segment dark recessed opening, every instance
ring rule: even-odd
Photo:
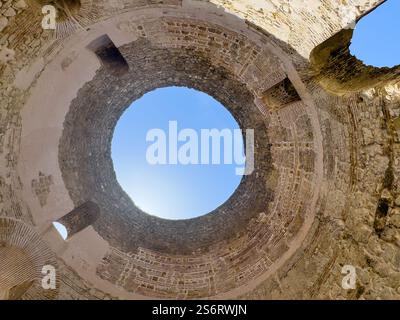
[[[274,109],[278,109],[295,102],[301,100],[301,99],[292,83],[289,78],[286,78],[274,86],[265,91],[263,95],[263,100],[266,105],[270,108]]]
[[[69,238],[75,234],[81,231],[91,225],[99,218],[100,210],[97,204],[91,201],[87,201],[64,216],[55,222],[66,228],[66,234],[65,238],[60,230],[55,224],[55,226],[60,233],[64,239]]]
[[[108,36],[109,35],[103,35],[89,44],[88,48],[96,54],[99,59],[101,63],[107,70],[107,71],[116,76],[121,76],[129,71],[129,66],[127,62],[119,50]]]

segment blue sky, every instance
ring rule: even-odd
[[[112,143],[112,156],[118,181],[124,190],[141,209],[150,214],[169,219],[187,219],[208,213],[222,204],[230,197],[239,184],[242,177],[235,174],[236,164],[204,165],[150,165],[146,159],[146,151],[151,143],[146,141],[146,133],[153,128],[163,129],[167,134],[169,121],[177,120],[179,129],[194,128],[200,136],[200,129],[239,129],[238,125],[227,109],[207,94],[191,89],[179,87],[169,87],[152,91],[136,101],[124,112],[116,127]],[[387,66],[391,67],[400,64],[400,0],[390,0],[358,22],[355,30],[350,49],[355,56],[366,64],[380,67]]]
[[[351,53],[366,64],[378,67],[392,67],[400,64],[400,0],[389,0],[363,18],[357,23],[350,48]]]
[[[228,110],[213,98],[206,94],[195,90],[182,87],[169,87],[157,89],[144,95],[133,103],[123,114],[117,124],[112,141],[112,157],[118,182],[138,207],[150,214],[169,219],[187,219],[208,213],[222,204],[230,197],[240,183],[242,177],[235,174],[236,164],[201,165],[150,165],[146,159],[146,150],[153,142],[146,142],[146,133],[153,128],[159,128],[168,133],[169,121],[177,121],[179,130],[187,128],[195,129],[200,136],[200,129],[239,129],[238,124]]]

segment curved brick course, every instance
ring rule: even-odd
[[[282,6],[281,1],[265,0],[260,8],[246,0],[224,1],[106,1],[81,0],[57,26],[57,31],[40,29],[41,14],[31,1],[0,1],[0,210],[1,238],[14,239],[25,244],[34,234],[56,263],[59,281],[54,295],[39,290],[39,279],[30,282],[29,267],[35,260],[7,240],[4,246],[10,261],[20,261],[26,276],[8,296],[24,299],[246,298],[251,299],[287,298],[375,299],[380,298],[398,299],[400,295],[399,171],[399,104],[398,69],[385,70],[368,68],[348,56],[346,45],[352,31],[339,32],[347,25],[340,13],[352,9],[359,18],[383,1],[358,0],[339,4],[335,1],[310,1],[306,7],[296,0]],[[117,184],[110,157],[110,146],[113,129],[124,109],[143,94],[156,88],[171,85],[192,87],[210,94],[228,108],[243,129],[254,127],[256,143],[256,171],[243,179],[238,189],[225,204],[203,217],[181,221],[170,221],[151,217],[137,208]],[[96,203],[100,211],[98,219],[68,219],[70,230],[78,230],[65,242],[51,225],[71,212],[79,214],[79,206],[88,201]],[[356,288],[348,291],[341,287],[343,265],[353,265],[357,272]],[[347,66],[357,66],[356,75]],[[380,79],[370,79],[371,74],[378,74]],[[335,44],[342,51],[335,56]]]

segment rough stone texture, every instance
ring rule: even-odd
[[[50,193],[50,187],[53,183],[51,175],[47,176],[41,172],[39,172],[39,178],[37,179],[33,179],[32,182],[32,189],[38,198],[39,202],[42,207],[45,206],[47,202],[47,198]]]
[[[348,1],[277,1],[182,1],[123,0],[114,2],[81,0],[79,6],[71,2],[71,15],[59,20],[56,31],[41,30],[41,12],[28,0],[26,8],[17,1],[1,1],[0,16],[0,140],[0,221],[11,221],[25,228],[0,228],[0,237],[17,239],[16,243],[26,243],[34,233],[55,256],[59,282],[55,295],[44,292],[24,277],[13,291],[4,294],[0,283],[0,295],[13,298],[36,299],[194,298],[201,297],[264,299],[276,298],[400,299],[400,249],[399,164],[400,96],[398,68],[380,69],[367,67],[347,55],[351,31],[340,31],[350,23],[342,13],[350,10],[359,18],[383,1],[352,0]],[[155,88],[167,85],[184,85],[208,92],[227,106],[243,128],[255,126],[256,132],[256,172],[243,180],[238,190],[222,207],[202,218],[175,222],[152,218],[138,210],[117,184],[109,155],[109,146],[113,128],[123,110],[135,99]],[[92,226],[76,233],[71,241],[65,242],[55,236],[51,224],[87,200],[94,200],[100,206],[100,217]],[[110,73],[86,46],[106,33],[129,65],[129,72],[119,75]],[[353,291],[341,288],[343,264],[357,267],[357,286]],[[26,252],[6,240],[7,255],[30,265]]]
[[[53,298],[57,296],[57,289],[44,290],[41,286],[42,270],[43,266],[50,265],[57,267],[56,259],[53,253],[36,232],[32,228],[18,220],[7,218],[0,218],[0,268],[1,272],[0,281],[0,292],[6,297],[12,299],[17,299],[24,295],[27,290],[35,293],[36,295]]]
[[[75,234],[81,231],[87,227],[95,223],[98,218],[99,218],[99,214],[100,210],[97,204],[91,201],[86,201],[78,207],[73,210],[61,218],[57,221],[66,227],[68,234],[68,238],[72,237]]]

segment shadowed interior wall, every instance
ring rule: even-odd
[[[400,186],[399,139],[400,95],[398,69],[369,69],[349,55],[347,47],[351,34],[341,13],[351,9],[359,19],[383,1],[354,0],[350,3],[331,1],[291,1],[285,8],[280,1],[264,0],[261,9],[247,0],[223,1],[138,0],[102,1],[81,0],[79,7],[72,1],[65,2],[71,14],[58,21],[56,30],[42,30],[42,15],[37,6],[13,0],[2,2],[0,24],[2,35],[0,40],[0,252],[7,264],[0,272],[0,296],[24,299],[146,299],[152,298],[319,299],[398,299],[400,295]],[[119,116],[132,102],[153,89],[172,85],[191,87],[208,93],[227,107],[243,129],[255,128],[255,171],[244,179],[232,197],[218,209],[202,217],[185,221],[168,221],[149,216],[136,207],[117,183],[110,156],[111,137]],[[47,263],[57,267],[57,290],[42,291],[40,270]],[[353,265],[357,272],[356,288],[346,291],[341,285],[344,265]],[[74,236],[64,241],[51,225],[55,221],[63,222]],[[99,209],[87,209],[79,206],[88,201],[95,202]],[[93,49],[95,43],[106,43],[104,51]],[[19,267],[24,270],[19,278],[14,276]]]

